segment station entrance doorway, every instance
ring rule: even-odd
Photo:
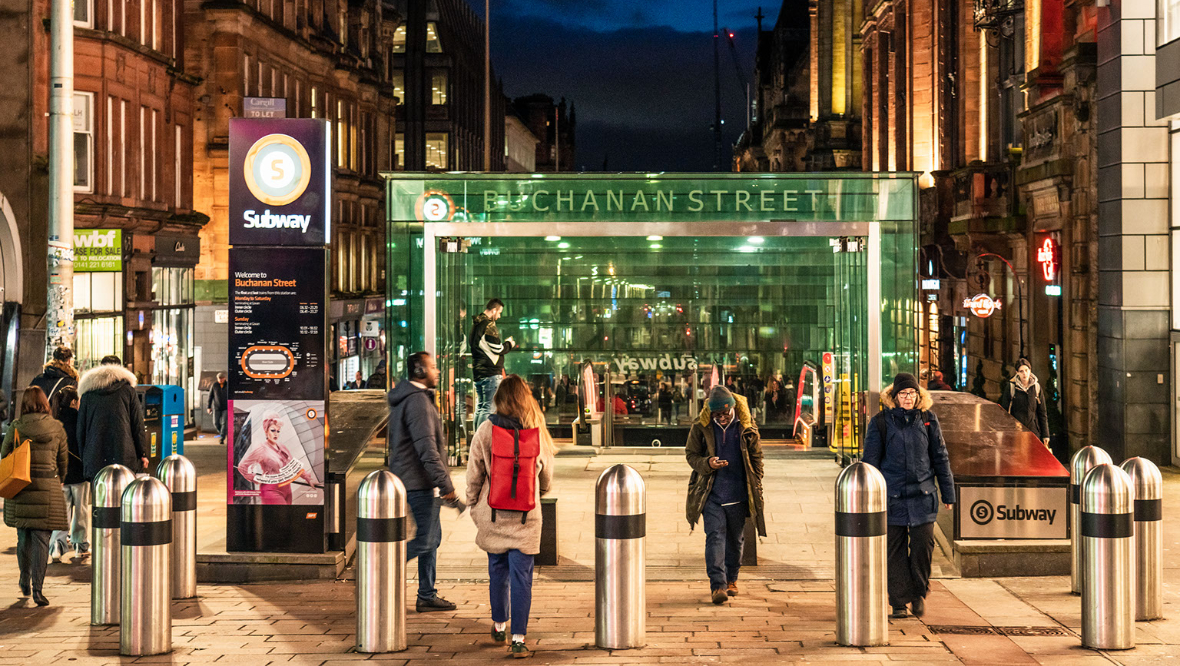
[[[393,378],[404,374],[404,356],[420,348],[435,354],[441,371],[439,398],[453,462],[462,462],[473,429],[476,397],[470,369],[469,336],[474,318],[493,297],[507,304],[498,325],[502,337],[512,336],[520,349],[505,356],[505,370],[530,383],[554,435],[606,446],[682,446],[710,387],[718,383],[745,397],[765,442],[830,447],[843,457],[857,456],[868,407],[894,372],[913,369],[915,357],[915,185],[912,177],[894,174],[722,175],[419,175],[398,174],[389,181],[386,347]]]

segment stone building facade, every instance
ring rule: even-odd
[[[576,139],[576,113],[573,103],[567,104],[564,98],[557,102],[550,96],[537,93],[532,95],[516,98],[512,103],[516,113],[522,122],[537,139],[535,151],[535,172],[575,171]]]

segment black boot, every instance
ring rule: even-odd
[[[41,590],[34,590],[32,593],[33,600],[37,606],[41,606],[43,607],[49,605],[49,601],[44,597]]]

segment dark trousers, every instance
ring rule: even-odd
[[[934,543],[934,522],[910,527],[889,525],[887,535],[888,567],[888,593],[891,607],[901,608],[918,598],[925,598],[928,593]]]
[[[226,409],[214,408],[214,423],[219,436],[220,443],[224,444],[227,436],[228,418],[228,410]]]
[[[434,495],[433,489],[407,491],[407,500],[416,525],[416,535],[407,545],[407,561],[417,558],[419,583],[418,598],[430,599],[436,596],[437,592],[435,588],[437,549],[441,541],[440,503]]]
[[[525,554],[515,549],[500,554],[488,553],[490,583],[489,585],[492,622],[507,622],[511,616],[511,634],[527,635],[527,627],[531,606],[534,563],[534,556]]]
[[[748,514],[746,504],[742,503],[723,506],[711,496],[705,503],[702,513],[706,542],[705,553],[706,567],[711,589],[725,589],[728,583],[737,581],[741,563],[744,544],[744,526]]]
[[[18,538],[17,553],[19,572],[19,581],[22,587],[27,585],[35,592],[40,592],[43,588],[43,584],[49,556],[49,547],[52,531],[18,528],[17,533]]]

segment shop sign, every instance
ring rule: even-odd
[[[198,236],[181,236],[157,234],[155,238],[155,255],[152,262],[154,266],[173,267],[195,267],[200,260],[200,240]]]
[[[940,279],[935,278],[933,279],[922,279],[921,286],[922,290],[929,291],[939,291],[941,286]]]
[[[646,371],[684,371],[691,372],[696,370],[699,365],[696,358],[685,356],[666,355],[638,357],[627,356],[613,359],[619,373]]]
[[[330,130],[327,121],[312,119],[231,119],[229,132],[230,178],[229,212],[231,245],[324,245],[330,240],[330,187],[331,171],[329,162]]]
[[[121,229],[83,229],[74,231],[74,272],[116,272],[122,270],[122,246]]]
[[[366,315],[373,314],[380,314],[383,310],[383,304],[381,299],[377,298],[365,299],[364,312]]]
[[[380,322],[376,320],[366,320],[361,323],[361,330],[360,335],[363,337],[377,337],[380,333]]]
[[[1067,487],[1010,487],[988,486],[958,486],[959,538],[968,539],[1068,539],[1067,516]]]
[[[1058,269],[1056,245],[1052,237],[1046,237],[1037,251],[1037,260],[1041,267],[1043,277],[1046,282],[1053,282],[1057,280]]]
[[[987,318],[997,310],[1001,309],[1001,303],[1000,299],[994,299],[982,293],[963,301],[963,307],[969,310],[978,317]]]

